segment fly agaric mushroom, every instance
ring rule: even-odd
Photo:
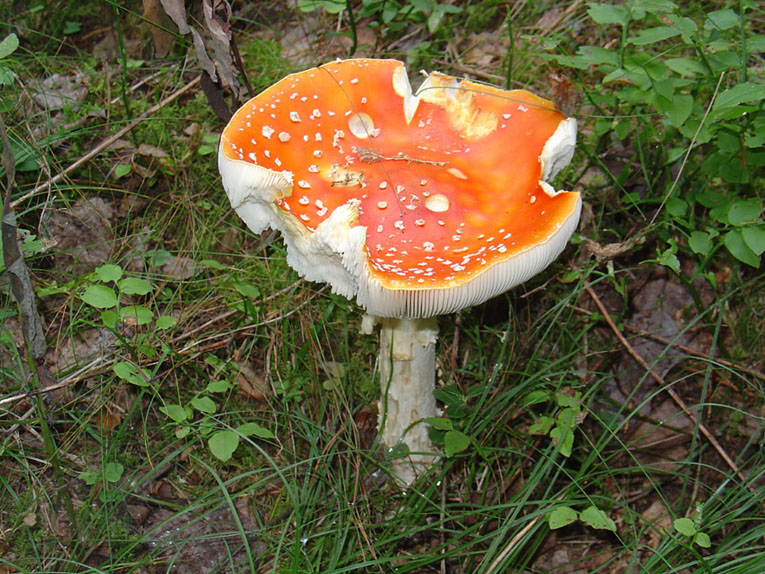
[[[406,484],[436,459],[423,418],[438,416],[434,397],[436,316],[478,304],[532,277],[559,256],[577,225],[582,203],[578,193],[557,191],[547,182],[572,159],[577,123],[558,112],[550,102],[523,90],[506,91],[437,73],[430,74],[413,94],[403,63],[393,60],[358,59],[339,61],[288,76],[255,97],[236,112],[221,136],[218,161],[224,187],[234,209],[255,234],[269,228],[280,231],[287,246],[287,262],[306,279],[328,283],[335,292],[354,299],[381,323],[381,429],[383,441],[391,447],[403,442],[412,454],[393,468]]]

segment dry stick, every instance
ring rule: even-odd
[[[721,358],[713,358],[708,354],[683,344],[643,330],[626,323],[623,327],[639,336],[645,338],[676,348],[692,356],[718,363],[729,368],[745,372],[761,380],[765,381],[765,374],[753,368]],[[585,315],[592,316],[595,312],[575,306],[571,306],[574,310]]]
[[[613,321],[605,307],[588,284],[585,289],[597,306],[611,329],[627,351],[652,377],[661,387],[665,389],[673,400],[680,408],[699,429],[712,445],[717,452],[741,480],[743,484],[746,484],[746,479],[735,463],[723,448],[714,436],[706,427],[703,423],[698,422],[698,420],[679,395],[666,382],[663,377],[654,372],[648,364],[635,350],[629,343]],[[754,489],[750,484],[749,488]]]
[[[498,566],[502,561],[515,547],[530,530],[535,527],[538,522],[545,516],[541,514],[532,520],[512,538],[504,549],[500,553],[490,566],[487,572],[490,574],[493,573]]]
[[[89,152],[73,163],[61,172],[47,181],[35,187],[34,189],[9,204],[14,208],[27,199],[50,188],[54,184],[58,182],[70,173],[99,154],[131,130],[141,122],[159,110],[166,106],[197,85],[201,79],[199,75],[185,85],[150,108],[145,112],[117,132],[111,136],[103,140]]]

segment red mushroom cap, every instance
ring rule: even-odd
[[[481,302],[533,276],[557,257],[577,225],[581,204],[579,193],[557,192],[546,182],[572,159],[577,123],[558,112],[550,102],[523,90],[505,91],[433,72],[414,95],[401,61],[362,59],[335,62],[287,77],[243,105],[222,133],[218,164],[232,205],[255,233],[269,227],[281,230],[288,247],[288,262],[308,279],[329,282],[335,291],[357,299],[372,315],[401,317],[432,316]]]

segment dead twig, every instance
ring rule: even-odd
[[[713,359],[709,354],[703,352],[683,344],[652,333],[647,332],[629,324],[625,323],[624,327],[636,335],[645,338],[655,341],[680,350],[692,356],[711,361],[732,369],[741,371],[751,375],[761,380],[765,381],[765,374],[755,369],[724,359],[717,357]],[[579,307],[573,306],[577,312],[590,316],[594,314],[593,311]]]
[[[732,459],[705,425],[699,421],[683,400],[671,386],[667,384],[663,377],[654,372],[643,357],[638,354],[612,320],[606,308],[590,286],[586,285],[585,290],[590,296],[600,311],[609,326],[627,352],[635,359],[670,396],[677,405],[698,428],[729,467],[736,474],[743,484],[746,484],[746,478]]]
[[[135,127],[140,123],[190,90],[198,84],[200,80],[199,75],[192,80],[150,108],[134,120],[129,123],[113,135],[103,140],[86,154],[80,158],[56,175],[10,203],[10,206],[14,208],[31,197],[50,189],[51,186],[57,183],[73,171],[102,152]]]

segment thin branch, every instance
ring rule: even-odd
[[[584,289],[593,300],[611,329],[625,349],[652,377],[670,396],[679,407],[699,429],[730,468],[741,480],[744,485],[748,482],[736,464],[705,425],[699,421],[683,400],[671,386],[661,376],[654,372],[642,356],[633,348],[613,321],[604,305],[588,284]]]
[[[159,102],[111,136],[103,140],[89,152],[74,162],[61,172],[10,203],[11,207],[15,207],[26,200],[40,193],[50,189],[51,186],[57,183],[69,174],[99,154],[143,121],[187,92],[198,84],[200,80],[200,76],[198,76]]]

